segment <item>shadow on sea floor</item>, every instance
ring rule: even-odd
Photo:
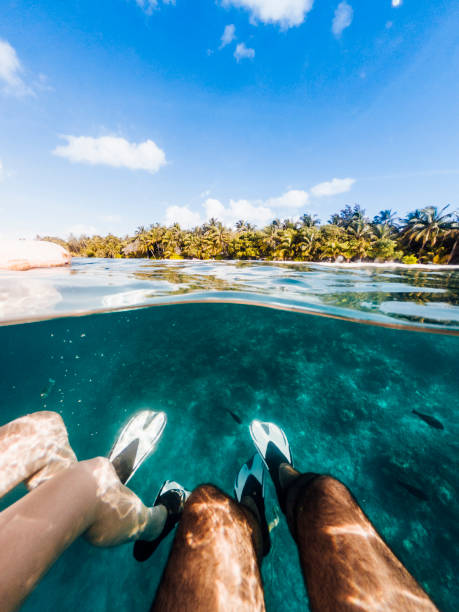
[[[145,407],[167,411],[168,425],[157,452],[131,481],[133,489],[151,504],[163,479],[174,478],[188,487],[211,480],[230,493],[238,467],[253,453],[246,425],[254,418],[273,420],[283,426],[290,440],[296,465],[301,469],[332,473],[348,485],[385,539],[444,612],[459,609],[459,591],[455,580],[458,476],[456,468],[458,423],[454,412],[459,391],[459,337],[388,329],[251,306],[224,304],[190,304],[1,327],[1,423],[42,408],[62,412],[74,448],[81,459],[107,453],[119,428],[133,411]],[[25,604],[24,610],[53,610],[67,607],[95,611],[148,610],[167,556],[170,539],[146,565],[135,564],[130,545],[111,550],[93,549],[80,540],[66,552]],[[263,566],[268,611],[304,610],[305,592],[294,549],[282,517],[279,526],[272,533],[273,549]],[[445,428],[435,428],[412,411],[435,417]],[[267,505],[271,519],[277,509],[271,488]],[[2,501],[3,508],[18,492]]]

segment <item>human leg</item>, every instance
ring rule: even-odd
[[[298,546],[300,561],[307,588],[312,610],[333,611],[390,610],[394,612],[409,612],[431,611],[438,610],[415,580],[384,542],[347,488],[339,481],[329,476],[302,475],[296,487],[294,483],[287,495],[287,515],[290,530]]]
[[[346,487],[334,478],[315,474],[301,474],[294,469],[287,440],[284,433],[275,424],[255,422],[251,426],[251,433],[258,451],[264,460],[275,485],[280,505],[286,515],[289,528],[298,546],[299,556],[312,610],[320,612],[389,610],[396,612],[437,610],[435,606],[414,579],[395,556],[376,531]]]
[[[263,553],[263,537],[258,520],[250,509],[234,500],[212,485],[202,485],[193,492],[187,502],[176,534],[170,555],[152,610],[163,612],[182,610],[192,610],[198,612],[237,610],[251,612],[265,609],[260,569],[260,564]]]
[[[63,551],[81,534],[94,546],[112,546],[142,537],[148,540],[158,538],[163,530],[168,514],[166,506],[159,504],[152,508],[146,507],[136,495],[121,483],[120,478],[126,481],[149,454],[163,431],[165,424],[165,414],[145,411],[134,416],[122,431],[114,447],[113,462],[103,457],[79,463],[69,444],[65,426],[60,416],[51,412],[38,412],[15,420],[0,429],[0,491],[2,495],[24,480],[31,492],[0,514],[0,599],[3,609],[14,609],[33,588],[40,578]]]
[[[0,498],[24,480],[30,490],[48,480],[61,471],[75,464],[77,460],[75,455],[69,444],[67,431],[60,415],[54,412],[46,411],[40,411],[14,420],[0,428]]]
[[[0,600],[4,611],[15,610],[63,551],[82,533],[95,546],[112,546],[141,537],[155,538],[161,532],[168,513],[163,505],[148,509],[133,492],[121,484],[112,464],[105,458],[98,458],[78,463],[58,474],[32,491],[0,514]]]

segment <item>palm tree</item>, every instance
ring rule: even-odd
[[[263,230],[263,235],[262,242],[265,248],[265,252],[269,257],[275,251],[280,242],[280,228],[272,223]]]
[[[444,212],[450,207],[447,205],[440,210],[435,206],[431,206],[416,211],[407,217],[407,223],[404,231],[408,235],[410,244],[413,241],[422,243],[422,248],[429,244],[433,247],[438,241],[443,239],[451,228],[452,218],[451,213]]]
[[[318,240],[318,235],[319,233],[316,227],[304,226],[298,230],[296,237],[295,250],[299,259],[304,260],[311,260],[313,253],[316,248]]]
[[[349,244],[350,250],[354,256],[357,256],[359,260],[366,258],[371,245],[370,243],[374,236],[371,226],[366,222],[364,218],[357,218],[352,224],[348,226],[347,231],[350,238]]]
[[[205,234],[209,241],[213,258],[220,254],[227,258],[228,252],[228,247],[231,240],[231,235],[230,233],[221,222],[212,219],[213,223],[209,222],[209,226]]]
[[[390,239],[393,233],[393,228],[387,223],[381,223],[373,226],[372,230],[375,238],[379,240],[383,240]]]
[[[373,232],[371,226],[362,218],[357,218],[348,226],[347,231],[351,237],[357,240],[368,239],[372,237]]]
[[[320,224],[320,220],[318,219],[316,215],[312,215],[308,213],[304,213],[300,218],[300,222],[303,227],[313,228],[314,227]]]
[[[381,210],[374,218],[372,223],[375,225],[382,225],[390,227],[395,228],[399,219],[398,214],[390,209]]]
[[[449,264],[453,263],[455,258],[456,252],[459,253],[459,213],[456,213],[456,219],[452,222],[450,227],[447,233],[454,239],[454,243],[447,262]]]
[[[282,260],[293,259],[295,253],[295,249],[294,245],[296,236],[296,232],[294,228],[289,227],[279,231],[279,243],[277,247],[274,252],[274,257]]]

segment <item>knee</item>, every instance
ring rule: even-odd
[[[201,504],[212,505],[216,503],[219,503],[223,500],[229,499],[227,495],[224,493],[217,487],[211,484],[202,484],[195,488],[192,493],[187,503],[190,505],[197,504]]]
[[[309,487],[303,492],[303,502],[306,507],[310,508],[314,515],[319,521],[327,515],[333,515],[337,513],[344,515],[352,514],[357,506],[355,500],[347,487],[337,479],[327,475],[323,475],[316,478],[311,482]]]
[[[5,425],[3,429],[13,435],[18,435],[24,440],[31,438],[34,440],[45,440],[49,442],[54,441],[60,444],[68,438],[67,431],[63,419],[58,413],[51,411],[38,411],[18,418]]]
[[[334,477],[327,475],[321,475],[313,480],[310,485],[312,490],[325,496],[329,498],[341,498],[349,496],[350,494],[346,486]]]
[[[91,459],[80,462],[80,466],[91,473],[96,480],[99,486],[105,489],[109,488],[115,485],[117,486],[121,484],[120,481],[112,464],[106,457],[99,456]]]
[[[42,422],[48,422],[56,426],[60,426],[65,427],[64,422],[60,414],[56,412],[52,411],[38,411],[28,415],[24,417],[33,421]]]
[[[40,428],[40,431],[49,432],[63,432],[67,433],[66,427],[61,415],[53,411],[39,411],[25,416],[18,419],[18,422],[22,421],[33,425]]]
[[[226,494],[217,487],[210,484],[204,484],[199,486],[193,491],[185,505],[184,514],[184,518],[188,521],[196,521],[203,525],[209,523],[213,524],[226,521],[226,517],[234,513],[235,502]]]

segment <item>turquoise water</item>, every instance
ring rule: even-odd
[[[250,305],[217,303],[180,304],[75,317],[55,315],[85,310],[86,301],[94,309],[108,309],[102,298],[111,289],[110,274],[118,278],[114,293],[133,291],[134,280],[113,263],[106,266],[105,281],[99,260],[95,277],[89,274],[82,259],[69,278],[73,284],[64,289],[63,271],[49,273],[44,281],[64,296],[60,301],[42,308],[39,314],[17,308],[16,319],[46,317],[50,320],[0,327],[0,423],[42,408],[60,411],[69,429],[70,441],[80,459],[107,453],[119,428],[133,411],[146,407],[168,412],[168,425],[155,455],[139,470],[131,482],[133,490],[149,503],[165,478],[173,478],[191,488],[202,482],[214,482],[230,493],[237,469],[253,452],[246,425],[254,418],[277,421],[287,432],[298,468],[334,474],[348,485],[389,545],[445,612],[459,609],[459,589],[455,577],[458,545],[457,400],[459,393],[459,337],[432,331],[455,332],[458,315],[458,272],[417,271],[417,279],[395,270],[373,272],[324,270],[321,287],[343,285],[347,303],[336,305],[336,293],[320,291],[305,269],[262,266],[266,284],[252,293],[260,302],[279,276],[284,286],[302,284],[303,298],[327,314],[327,299],[351,318],[381,317],[380,303],[404,304],[403,314],[389,315],[399,324],[427,325],[415,312],[417,306],[431,308],[430,332],[388,328]],[[73,608],[96,611],[148,610],[168,554],[169,539],[146,565],[134,562],[131,544],[110,550],[93,549],[83,541],[76,542],[60,559],[24,605],[25,611]],[[268,611],[304,610],[305,592],[293,544],[282,519],[272,534],[273,550],[262,565]],[[444,430],[435,430],[411,413],[413,409],[433,415],[443,423]],[[299,300],[297,287],[293,296],[283,289],[283,305]],[[43,279],[30,275],[20,281],[36,288]],[[50,377],[56,381],[47,398],[40,397]],[[272,517],[277,503],[269,488],[268,511]],[[1,501],[0,510],[22,493],[20,489]],[[422,490],[423,500],[402,486],[400,482]],[[211,286],[204,290],[195,278],[193,291],[215,292]],[[226,411],[233,410],[243,421],[242,427]],[[73,278],[88,274],[81,287]],[[248,293],[250,265],[243,283]],[[406,296],[422,293],[422,303]],[[368,313],[360,304],[377,304]],[[192,282],[182,277],[170,284]],[[2,305],[11,303],[11,290]]]

